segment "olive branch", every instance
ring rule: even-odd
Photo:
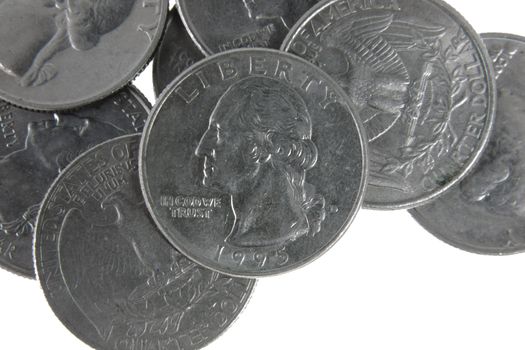
[[[204,280],[198,269],[194,271],[193,276],[184,283],[174,294],[169,297],[165,296],[167,305],[168,316],[154,320],[149,319],[143,316],[144,312],[135,312],[127,305],[127,313],[136,315],[134,320],[127,319],[128,328],[127,335],[140,338],[148,333],[151,334],[156,333],[160,335],[177,334],[185,331],[183,326],[186,318],[192,311],[202,306],[207,310],[211,308],[204,301],[219,295],[224,294],[228,294],[228,288],[233,283],[233,279],[214,272],[209,279]],[[191,324],[191,327],[195,327],[200,326]],[[152,304],[151,308],[156,308]]]

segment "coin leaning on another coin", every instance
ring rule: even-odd
[[[366,142],[361,125],[345,94],[331,78],[318,68],[295,56],[271,49],[240,49],[210,57],[193,66],[171,84],[160,97],[145,128],[140,157],[140,175],[146,202],[154,219],[167,239],[184,254],[202,265],[226,274],[244,277],[260,277],[286,272],[304,265],[328,250],[346,230],[361,205],[367,174]]]
[[[18,108],[6,103],[0,103],[0,123],[4,141],[0,146],[0,266],[18,274],[31,278],[35,277],[32,254],[32,246],[36,217],[42,201],[49,187],[63,169],[76,157],[88,149],[104,141],[118,136],[142,131],[151,106],[144,96],[135,88],[131,86],[101,101],[71,112],[49,113],[37,113]]]
[[[460,14],[441,0],[414,0],[358,1],[330,0],[319,4],[305,14],[291,30],[281,48],[306,59],[324,69],[341,85],[356,107],[365,125],[370,145],[370,177],[365,202],[365,207],[377,209],[405,209],[418,206],[437,198],[463,178],[479,159],[487,142],[494,119],[496,91],[490,59],[478,35]]]
[[[161,235],[149,217],[141,191],[137,172],[140,135],[131,135],[110,140],[81,155],[62,173],[52,186],[44,201],[38,218],[35,241],[35,264],[41,285],[51,308],[68,329],[79,338],[96,349],[201,349],[223,333],[242,310],[249,297],[256,281],[229,277],[201,267],[187,259],[172,247]]]
[[[475,253],[499,255],[515,253],[525,251],[525,212],[523,204],[525,197],[524,174],[525,166],[524,143],[525,79],[523,78],[525,70],[525,38],[507,34],[483,34],[482,36],[494,63],[498,87],[498,103],[495,127],[489,145],[480,162],[464,180],[438,200],[427,205],[410,211],[413,217],[427,230],[444,241],[458,248]]]

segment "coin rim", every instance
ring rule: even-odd
[[[509,249],[503,248],[491,248],[477,247],[467,242],[463,243],[458,240],[451,239],[451,237],[440,232],[428,217],[419,212],[419,208],[415,208],[408,211],[414,220],[424,229],[435,237],[448,245],[460,250],[479,255],[498,256],[506,256],[513,255],[525,252],[525,244],[520,248]],[[525,46],[525,37],[513,34],[492,32],[488,33],[483,33],[479,35],[483,40],[488,39],[507,41],[516,41]],[[457,186],[453,188],[457,190]]]
[[[213,50],[209,46],[205,44],[203,39],[198,37],[198,31],[191,23],[189,19],[190,16],[188,12],[185,4],[185,0],[176,0],[176,9],[179,13],[183,24],[188,34],[196,46],[206,57],[211,56],[215,54]]]
[[[189,33],[186,27],[182,21],[181,16],[176,3],[174,7],[169,11],[166,25],[165,26],[164,34],[158,45],[157,49],[154,56],[152,60],[152,70],[153,88],[155,97],[157,97],[161,94],[163,89],[160,88],[159,76],[163,74],[162,70],[164,67],[162,60],[160,58],[160,54],[166,46],[173,45],[179,45],[178,43],[174,43],[166,41],[168,32],[175,23],[177,19],[182,23],[182,29],[187,33],[185,33],[190,39],[191,44],[195,46],[195,42]],[[202,50],[196,45],[197,49],[202,56]],[[209,55],[205,55],[200,57],[199,61],[203,59]]]
[[[160,5],[159,21],[157,31],[135,68],[118,80],[118,83],[113,84],[101,92],[95,94],[89,98],[78,98],[77,102],[57,103],[52,102],[48,103],[35,103],[26,101],[26,97],[17,97],[16,94],[6,93],[3,88],[0,88],[0,98],[9,103],[19,108],[25,109],[38,112],[61,112],[78,109],[90,104],[95,103],[119,91],[132,83],[145,69],[153,58],[165,31],[168,12],[169,12],[169,0],[160,0]],[[137,7],[142,6],[137,3]],[[90,73],[86,71],[86,76]]]
[[[159,43],[156,51],[152,61],[152,70],[151,74],[153,83],[153,91],[156,98],[160,93],[159,83],[157,78],[161,73],[161,68],[164,67],[160,65],[159,54],[161,51],[167,37],[167,34],[174,20],[172,12],[176,11],[178,16],[178,10],[176,6],[169,11],[168,12],[167,21],[166,21],[163,38]]]
[[[99,348],[102,343],[98,344],[94,343],[92,339],[88,339],[85,335],[78,331],[71,322],[66,322],[50,302],[51,298],[50,291],[45,284],[44,279],[45,279],[39,266],[42,261],[43,257],[40,253],[40,249],[43,245],[39,243],[40,229],[42,225],[43,208],[46,207],[49,197],[64,175],[68,173],[71,168],[76,166],[81,161],[88,152],[96,152],[100,147],[105,147],[107,143],[118,141],[129,138],[130,139],[142,135],[139,133],[126,135],[108,140],[94,147],[78,156],[74,161],[67,165],[63,171],[55,179],[47,191],[39,209],[35,227],[35,233],[33,237],[33,263],[36,274],[36,278],[40,287],[51,310],[60,322],[68,331],[85,344],[94,348]],[[75,303],[65,282],[63,280],[67,295],[68,295],[71,300],[74,307],[77,312],[87,319],[87,318]],[[60,277],[62,277],[62,272],[60,268]],[[58,249],[56,254],[59,254]]]
[[[97,151],[100,148],[106,147],[107,144],[114,143],[127,139],[140,141],[142,137],[142,133],[134,133],[117,137],[106,141],[84,152],[66,167],[54,181],[47,192],[40,208],[35,226],[35,234],[33,238],[33,263],[38,283],[51,310],[63,326],[73,335],[78,339],[89,346],[96,348],[105,349],[106,344],[103,343],[97,344],[86,336],[72,324],[63,319],[61,314],[58,313],[50,302],[50,294],[43,281],[44,276],[41,276],[41,272],[38,266],[42,259],[39,249],[42,245],[38,243],[37,237],[40,233],[39,227],[41,227],[41,222],[45,205],[49,201],[49,197],[64,175],[69,172],[70,168],[74,167],[83,160],[88,153]],[[215,341],[225,333],[239,317],[244,311],[251,300],[257,281],[253,279],[250,279],[243,298],[240,302],[241,306],[240,310],[236,313],[227,326],[215,337],[201,346],[195,349],[202,349]],[[87,318],[76,304],[72,296],[66,283],[64,281],[63,285],[67,289],[66,291],[75,308],[75,311]],[[60,275],[62,278],[62,273],[60,270]]]
[[[326,73],[318,67],[295,55],[274,49],[258,48],[242,48],[220,53],[210,56],[198,62],[184,71],[162,92],[152,110],[145,126],[139,152],[139,174],[142,191],[145,198],[146,205],[155,223],[166,239],[184,255],[195,262],[207,268],[233,277],[250,278],[259,278],[280,275],[305,266],[314,261],[333,247],[348,230],[362,206],[368,181],[368,145],[365,131],[361,120],[350,102],[348,97],[335,81]],[[230,270],[220,263],[214,264],[203,262],[200,258],[203,254],[194,254],[176,239],[177,233],[173,235],[168,230],[156,216],[153,206],[154,201],[149,191],[147,166],[145,165],[150,133],[153,128],[160,110],[173,92],[176,86],[190,74],[206,66],[212,61],[231,55],[254,52],[255,53],[277,54],[310,67],[326,80],[337,93],[346,98],[344,102],[352,116],[357,132],[361,149],[362,167],[360,184],[356,191],[357,195],[352,209],[349,213],[343,225],[333,235],[333,239],[314,253],[294,263],[281,268],[275,268],[262,271],[242,272]]]
[[[444,186],[439,187],[434,191],[417,196],[412,199],[397,201],[369,201],[365,198],[363,205],[365,209],[369,209],[386,211],[391,210],[411,209],[424,205],[437,199],[466,177],[471,170],[478,162],[488,144],[494,124],[497,105],[497,87],[495,79],[495,73],[490,56],[480,36],[466,19],[456,10],[450,5],[442,0],[425,0],[431,5],[435,5],[446,15],[455,22],[464,30],[475,47],[480,56],[480,62],[485,71],[487,86],[488,84],[489,106],[487,109],[487,121],[481,138],[477,145],[476,149],[468,161],[459,173],[455,176]],[[288,52],[289,46],[305,25],[322,10],[340,1],[341,0],[328,0],[319,3],[312,8],[292,27],[281,45],[280,50]]]

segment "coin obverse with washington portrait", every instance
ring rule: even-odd
[[[370,175],[365,202],[365,206],[376,209],[403,209],[417,207],[438,197],[462,179],[480,158],[492,128],[496,103],[496,90],[489,56],[479,36],[462,16],[441,0],[329,0],[319,4],[303,16],[289,33],[281,48],[306,59],[325,70],[341,85],[356,107],[367,131],[370,149]]]
[[[168,11],[168,0],[2,0],[0,4],[0,98],[16,105],[31,109],[48,111],[72,109],[101,99],[127,85],[149,61],[162,35]]]
[[[263,49],[243,49],[211,57],[193,67],[168,87],[159,100],[146,127],[140,156],[141,178],[148,207],[165,236],[186,255],[205,266],[227,274],[250,277],[271,275],[291,270],[312,260],[333,245],[350,223],[362,201],[366,174],[366,145],[360,124],[341,89],[320,69],[299,58],[273,50]]]

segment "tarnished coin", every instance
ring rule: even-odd
[[[34,226],[39,207],[49,187],[62,169],[78,155],[95,145],[117,136],[138,132],[142,130],[150,108],[149,104],[136,88],[126,88],[98,103],[70,113],[36,113],[14,107],[4,102],[0,104],[0,130],[2,134],[0,146],[0,266],[27,277],[34,277],[32,249]]]
[[[44,111],[69,110],[103,99],[128,84],[149,61],[162,35],[168,11],[168,0],[75,0],[2,0],[0,4],[0,98],[22,107]]]
[[[154,59],[153,70],[153,81],[155,93],[158,96],[174,79],[176,77],[191,65],[204,58],[203,54],[196,46],[185,29],[178,12],[175,7],[170,13],[166,30],[163,38]]]
[[[238,48],[244,48],[261,47],[278,49],[287,33],[299,18],[319,0],[179,0],[179,7],[182,18],[190,34],[203,53],[207,55]]]
[[[347,97],[339,86],[323,71],[298,57],[271,49],[240,49],[210,57],[189,69],[166,89],[157,103],[147,124],[141,147],[140,174],[147,205],[161,230],[171,243],[187,256],[207,267],[230,275],[251,277],[273,275],[300,267],[329,249],[346,230],[362,202],[367,169],[366,158],[366,143],[359,120],[347,101]]]
[[[114,139],[96,147],[75,160],[59,177],[52,186],[44,201],[38,218],[35,245],[36,266],[40,282],[51,308],[70,331],[95,349],[200,349],[212,341],[226,329],[241,311],[248,300],[255,282],[251,280],[228,277],[196,265],[176,251],[161,235],[150,218],[141,193],[138,174],[138,153],[140,134]]]
[[[344,89],[358,110],[367,131],[370,147],[370,176],[365,203],[366,207],[378,209],[398,209],[418,206],[436,198],[461,180],[477,161],[487,143],[494,117],[496,91],[490,59],[479,37],[467,22],[448,5],[439,0],[331,0],[323,2],[307,13],[289,33],[281,48],[309,60],[327,71]]]
[[[487,34],[482,36],[494,63],[498,88],[498,100],[497,115],[494,131],[489,144],[481,160],[472,173],[457,186],[435,202],[411,211],[414,218],[427,230],[446,242],[461,249],[482,254],[508,254],[525,251],[525,92],[525,38],[504,34]]]

